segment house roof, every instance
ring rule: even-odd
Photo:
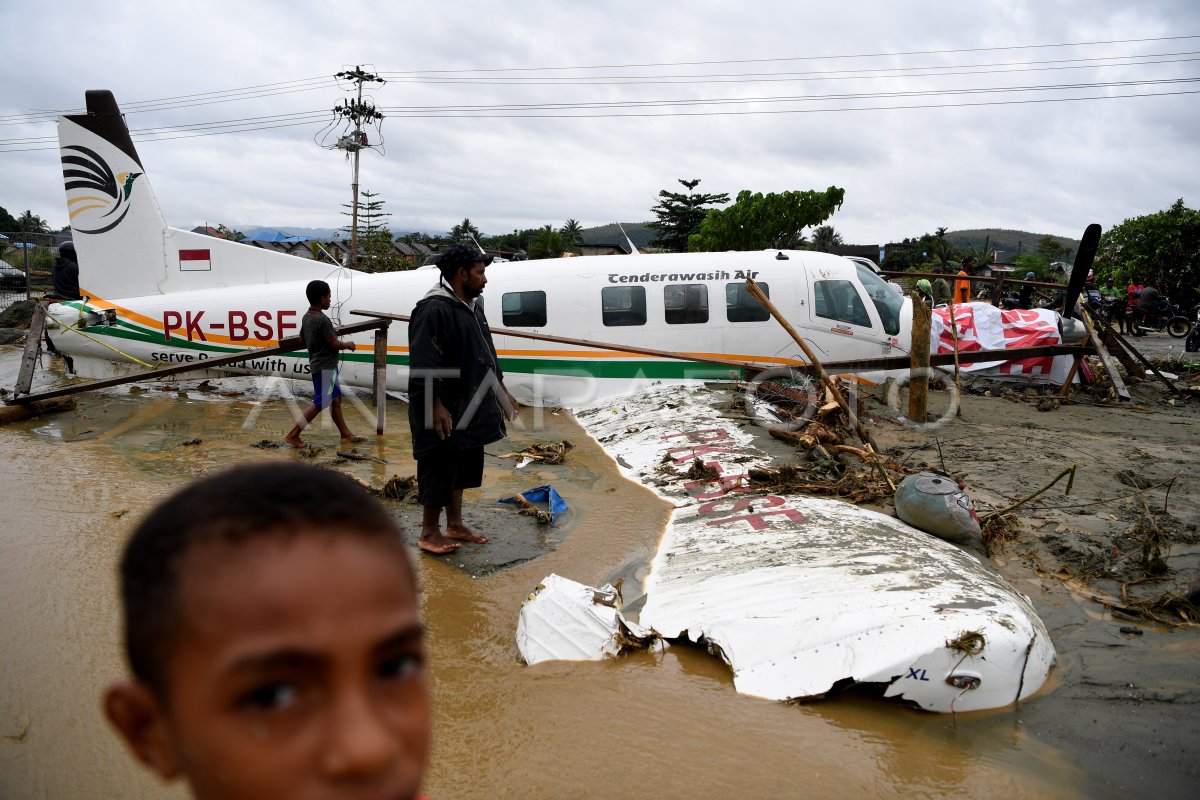
[[[246,241],[279,242],[302,242],[311,240],[314,237],[289,235],[280,231],[261,231],[251,237],[247,237]]]

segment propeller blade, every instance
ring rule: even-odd
[[[1063,316],[1069,318],[1073,316],[1074,309],[1094,260],[1101,235],[1101,228],[1099,224],[1093,223],[1087,227],[1081,241],[1069,280],[1065,297],[1065,307],[1063,311]]]

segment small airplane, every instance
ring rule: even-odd
[[[608,256],[492,264],[483,298],[508,389],[524,404],[572,407],[658,383],[697,382],[731,377],[730,367],[618,350],[618,346],[651,346],[660,351],[752,364],[763,369],[806,361],[795,341],[746,290],[751,277],[823,360],[842,361],[908,353],[913,306],[869,266],[835,255],[812,251],[771,250],[755,252],[660,254],[632,259]],[[331,316],[336,326],[365,321],[352,308],[406,315],[439,277],[431,268],[375,275],[168,227],[112,92],[87,91],[87,113],[59,118],[59,137],[67,206],[80,269],[81,301],[62,301],[49,307],[51,342],[71,359],[75,372],[90,377],[112,377],[137,367],[195,363],[200,370],[207,359],[271,346],[296,335],[306,307],[305,284],[314,279],[325,279],[333,289]],[[300,350],[275,358],[245,361],[235,372],[308,379],[308,355]],[[357,349],[342,355],[342,379],[348,385],[371,386],[375,371],[369,334],[358,334]],[[408,337],[389,335],[386,376],[388,389],[407,391]],[[567,345],[505,335],[504,331],[563,336],[617,347]],[[869,382],[883,379],[884,373],[862,373],[858,377]]]

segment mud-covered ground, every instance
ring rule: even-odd
[[[494,796],[511,774],[535,774],[546,788],[556,774],[581,786],[630,755],[614,745],[627,738],[644,752],[674,753],[673,777],[638,773],[637,785],[677,797],[689,779],[713,783],[734,769],[724,757],[744,751],[736,783],[762,796],[784,796],[778,786],[806,781],[814,796],[832,796],[837,787],[865,785],[864,795],[993,796],[1194,797],[1200,774],[1200,630],[1183,617],[1192,611],[1180,601],[1200,574],[1200,399],[1174,403],[1159,383],[1135,384],[1131,403],[1107,402],[1083,393],[1060,406],[995,386],[990,397],[969,382],[960,415],[929,431],[912,431],[895,422],[881,390],[863,394],[869,427],[892,458],[911,467],[925,465],[962,477],[983,514],[1030,496],[1074,464],[1070,494],[1065,479],[1025,506],[992,544],[992,559],[1009,581],[1033,600],[1054,641],[1059,660],[1048,687],[1018,708],[950,719],[864,704],[863,723],[855,698],[792,709],[732,695],[726,672],[705,655],[680,650],[681,679],[669,673],[673,660],[644,668],[633,658],[599,675],[591,665],[532,670],[514,664],[511,628],[520,599],[550,570],[598,581],[644,543],[632,534],[662,520],[628,489],[565,412],[506,442],[513,449],[570,436],[581,449],[563,465],[514,467],[501,448],[488,455],[487,500],[471,504],[468,520],[495,534],[493,544],[444,559],[422,558],[440,687],[442,747],[430,781],[434,796]],[[96,549],[122,524],[118,513],[134,517],[158,496],[190,477],[249,457],[302,458],[287,451],[252,450],[252,442],[287,427],[281,402],[221,394],[236,383],[222,380],[213,392],[196,384],[156,386],[82,402],[78,412],[9,428],[5,442],[14,449],[8,474],[14,486],[83,470],[78,497],[64,494],[52,506],[35,491],[15,496],[20,526],[60,514],[59,527]],[[116,670],[109,551],[64,563],[97,573],[62,581],[102,610],[101,621],[63,640],[61,658],[94,675],[89,658]],[[95,753],[81,777],[126,762],[96,718],[90,685],[75,698],[60,686],[51,710],[5,740],[11,755],[81,718],[98,731],[82,739]],[[348,461],[336,454],[329,430],[312,431],[313,462],[339,467],[375,486],[412,473],[398,409],[390,432]],[[538,525],[493,499],[543,482],[565,487],[573,502],[572,516],[558,529]],[[26,612],[14,605],[10,617],[30,624],[30,641],[82,612],[59,597],[65,587]],[[639,723],[611,736],[606,707],[640,707]],[[1175,361],[1182,352],[1177,340],[1150,336],[1138,342],[1148,354]],[[87,473],[106,458],[120,462],[122,486]],[[520,731],[552,729],[565,744],[549,749],[553,735],[522,748]],[[781,464],[800,461],[798,450],[762,435]],[[418,507],[404,501],[391,505],[415,535]],[[17,352],[7,347],[0,373],[11,387]],[[470,692],[480,663],[489,681],[477,695]],[[30,543],[10,530],[8,556]],[[933,394],[932,410],[941,413],[949,395]],[[243,429],[260,408],[265,417],[252,429]],[[589,747],[569,746],[577,729]],[[455,748],[466,740],[486,755]],[[773,747],[757,768],[744,766]],[[151,788],[127,796],[162,796]]]
[[[1076,467],[1069,495],[1066,478],[1017,511],[991,542],[991,559],[1014,585],[1031,597],[1048,627],[1059,655],[1050,688],[1022,709],[1022,720],[1039,740],[1074,753],[1091,776],[1118,796],[1148,791],[1186,797],[1200,784],[1200,639],[1195,593],[1200,577],[1200,395],[1184,403],[1152,378],[1131,385],[1132,402],[1107,401],[1082,392],[1057,407],[1040,396],[1058,390],[1016,390],[966,385],[960,415],[934,429],[918,433],[896,424],[881,391],[869,392],[866,404],[878,442],[899,460],[962,477],[982,514],[1012,505],[1042,489],[1066,468]],[[1148,336],[1135,344],[1148,355],[1169,361],[1181,387],[1200,385],[1200,374],[1180,366],[1180,341]],[[930,408],[940,413],[949,407],[949,392],[934,392]],[[1200,360],[1189,353],[1183,362]]]

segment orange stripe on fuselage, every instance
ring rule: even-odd
[[[669,357],[647,355],[610,350],[550,350],[528,349],[499,349],[498,355],[510,357],[562,358],[611,359],[656,359]],[[94,295],[85,289],[81,289],[81,294],[86,297],[89,303],[100,308],[111,308],[117,311],[121,317],[140,324],[166,335],[162,321],[154,319]],[[711,358],[746,361],[756,363],[787,365],[797,363],[794,359],[762,355],[695,352],[688,352],[680,354]],[[230,337],[205,331],[206,340],[216,343],[250,348],[267,347],[277,345],[277,340],[246,339],[233,341]],[[408,346],[387,346],[387,351],[401,354],[410,352]],[[373,351],[373,344],[356,344],[355,351]],[[183,336],[187,327],[171,328],[171,334]]]

